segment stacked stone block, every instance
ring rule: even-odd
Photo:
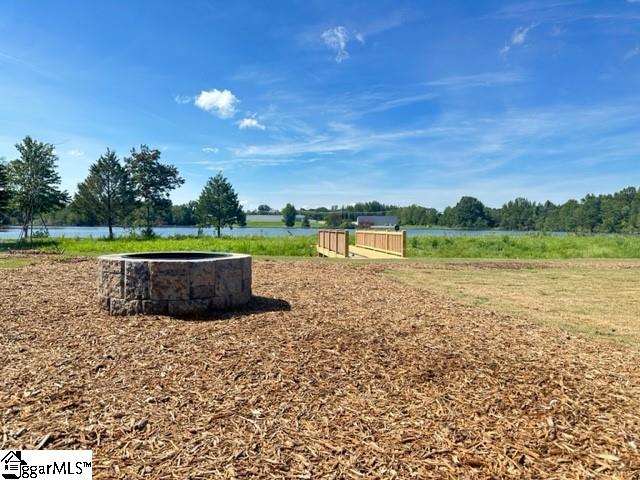
[[[113,315],[147,314],[181,316],[219,311],[241,306],[247,303],[251,297],[251,257],[247,255],[225,254],[215,257],[192,260],[173,259],[167,260],[147,258],[126,255],[109,255],[98,258],[98,291],[101,308]]]

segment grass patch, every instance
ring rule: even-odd
[[[208,251],[221,251],[264,256],[315,256],[315,236],[264,237],[260,236],[240,237],[224,237],[219,239],[211,236],[175,236],[149,239],[127,238],[118,238],[113,240],[90,238],[59,238],[34,241],[32,245],[26,244],[18,244],[14,241],[0,241],[0,250],[15,249],[23,248],[28,249],[32,248],[55,251],[62,251],[70,255],[95,255],[113,253],[155,251],[181,251],[185,250]]]
[[[418,269],[389,269],[388,274],[400,281],[453,297],[465,303],[488,308],[591,337],[630,345],[640,349],[640,275],[640,262],[598,262],[588,261],[578,263],[554,262],[542,265],[536,261],[516,268],[507,263],[491,265],[483,262],[468,264],[448,264],[436,263],[429,267],[424,264]]]
[[[7,269],[18,268],[34,264],[33,259],[27,258],[20,258],[0,257],[0,269]]]
[[[282,220],[274,221],[255,221],[247,220],[247,227],[258,228],[288,228],[286,229],[295,228],[304,228],[301,221],[296,222],[293,227],[286,227]],[[310,227],[315,228],[321,226],[320,222],[314,220],[310,220]]]
[[[503,235],[472,236],[420,236],[408,238],[408,255],[412,257],[451,258],[494,258],[517,259],[558,259],[581,258],[640,258],[640,236],[572,236],[527,235],[523,236]]]
[[[519,236],[497,235],[470,237],[436,236],[414,236],[408,239],[408,256],[417,258],[540,259],[617,258],[640,258],[640,236],[575,236],[559,237],[540,235]],[[0,240],[0,250],[36,248],[46,250],[63,250],[69,254],[86,255],[125,252],[183,250],[226,251],[266,256],[308,257],[316,255],[315,250],[316,237],[311,231],[309,236],[286,236],[276,237],[266,236],[224,237],[220,239],[210,236],[194,236],[180,235],[150,239],[141,239],[137,237],[123,237],[110,241],[103,238],[71,238],[39,239],[31,246],[27,244],[17,244],[15,240]],[[354,242],[355,235],[350,234],[350,243]]]

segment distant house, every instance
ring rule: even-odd
[[[399,223],[398,217],[391,215],[381,215],[377,216],[373,215],[367,216],[358,216],[356,222],[356,227],[368,227],[372,228],[381,227],[393,227]]]

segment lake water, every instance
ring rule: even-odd
[[[283,228],[267,228],[245,227],[246,228],[223,229],[223,236],[296,236],[315,235],[317,229],[313,228],[304,229],[300,228],[291,229]],[[527,235],[533,233],[522,231],[487,230],[442,229],[407,229],[407,236],[431,235],[442,236],[466,236],[499,235],[505,234],[512,235]],[[83,238],[98,238],[107,236],[109,230],[105,227],[49,227],[49,233],[50,237]],[[178,227],[166,226],[153,228],[156,234],[162,237],[177,235],[197,235],[198,227]],[[20,227],[0,227],[0,239],[17,239],[20,233]],[[122,228],[114,228],[114,235],[118,236],[127,235],[130,230]],[[206,228],[203,232],[207,235],[215,235],[215,230]],[[565,235],[565,232],[552,232],[551,235]]]

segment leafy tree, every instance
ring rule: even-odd
[[[121,164],[115,152],[107,149],[106,153],[100,156],[98,160],[90,166],[87,178],[79,184],[72,205],[76,213],[97,219],[98,223],[108,225],[109,239],[113,239],[113,224],[124,222],[127,217],[132,210],[135,204],[134,194],[127,171]]]
[[[272,210],[270,206],[265,204],[262,204],[257,207],[258,214],[269,214],[273,211]]]
[[[325,227],[330,228],[335,228],[339,227],[342,223],[343,220],[341,214],[337,212],[329,212],[325,217]]]
[[[171,202],[169,198],[170,192],[184,183],[184,179],[179,174],[176,166],[163,164],[160,161],[161,152],[156,149],[151,149],[146,145],[141,145],[140,150],[132,149],[130,157],[125,158],[125,166],[131,181],[135,197],[141,204],[144,216],[143,222],[144,228],[143,233],[146,237],[153,235],[153,224],[158,214],[170,208]]]
[[[6,215],[9,202],[10,198],[10,194],[8,182],[9,182],[8,175],[8,170],[7,166],[0,157],[0,225],[2,222]]]
[[[168,223],[175,225],[186,226],[192,226],[197,224],[197,201],[191,201],[185,204],[176,205],[172,205],[170,219],[168,219]]]
[[[473,197],[465,196],[464,195],[452,210],[450,214],[455,226],[466,228],[485,228],[491,226],[491,220],[485,207],[479,200]]]
[[[229,181],[219,172],[216,176],[209,179],[203,189],[197,202],[197,210],[200,221],[203,226],[214,226],[217,230],[217,237],[221,237],[221,229],[227,226],[231,227],[235,224],[246,224],[246,217],[238,200],[238,197]]]
[[[295,224],[296,216],[297,212],[293,204],[287,203],[282,211],[283,221],[287,227],[293,227]]]
[[[309,218],[306,214],[303,218],[302,223],[302,227],[304,228],[308,228],[310,227],[310,223]]]
[[[38,217],[44,222],[43,215],[65,206],[69,199],[68,193],[59,189],[61,181],[60,177],[56,170],[58,157],[54,153],[54,145],[37,141],[26,135],[21,143],[15,145],[21,157],[9,163],[9,190],[13,191],[11,204],[19,213],[22,226],[22,236],[27,237],[31,240],[33,236],[33,223]]]
[[[531,230],[535,228],[538,208],[536,204],[531,202],[525,198],[517,198],[514,200],[510,201],[503,205],[498,214],[500,227],[507,229],[518,230]]]
[[[246,216],[246,212],[241,208],[238,213],[237,220],[237,222],[240,227],[246,227],[247,225]]]

